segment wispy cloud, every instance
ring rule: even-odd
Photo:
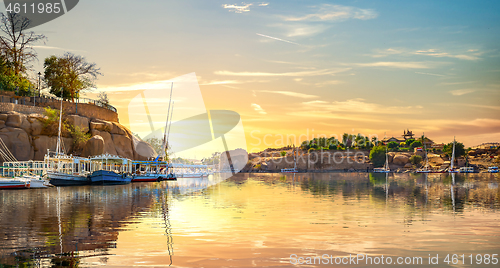
[[[318,98],[318,96],[314,95],[305,94],[296,92],[288,91],[276,91],[262,90],[258,92],[280,94],[282,95],[294,97],[308,99],[314,98]]]
[[[435,76],[443,77],[446,75],[438,74],[431,73],[419,72],[414,72],[418,74],[428,75]]]
[[[465,60],[476,60],[481,59],[475,55],[457,54],[451,54],[446,52],[442,52],[437,49],[429,49],[427,50],[419,50],[414,52],[413,54],[419,55],[423,55],[437,57],[444,57],[455,58]],[[474,52],[477,50],[475,50],[470,51],[469,49],[469,52]]]
[[[280,39],[280,38],[270,36],[261,34],[260,33],[256,33],[257,35],[271,39],[279,41],[286,42],[291,44],[300,45],[300,44],[290,41],[284,39]]]
[[[251,106],[254,110],[260,114],[264,115],[268,113],[259,105],[255,103],[252,103]]]
[[[421,62],[375,62],[371,63],[360,63],[356,64],[357,66],[364,67],[387,67],[391,68],[412,69],[426,69],[431,68],[427,63]]]
[[[343,83],[343,81],[335,80],[330,80],[328,81],[318,82],[314,84],[314,85],[318,87],[322,87],[331,85],[335,85]]]
[[[477,91],[474,89],[461,89],[457,90],[452,90],[448,92],[455,96],[460,96],[471,93]]]
[[[315,13],[313,13],[298,17],[285,17],[284,19],[287,21],[342,21],[350,19],[357,19],[366,20],[375,18],[379,15],[377,12],[371,9],[363,9],[355,7],[338,5],[323,4],[319,8]]]
[[[440,85],[456,85],[467,84],[474,83],[477,81],[465,81],[461,82],[444,82],[437,84]]]
[[[223,8],[228,9],[229,9],[230,12],[241,13],[248,12],[250,11],[250,7],[256,4],[258,5],[256,6],[266,6],[270,4],[268,3],[263,2],[259,3],[246,3],[242,2],[240,5],[236,4],[226,4],[222,5]]]
[[[319,101],[315,101],[303,102],[304,107],[309,109],[326,111],[333,112],[344,112],[353,113],[388,114],[399,113],[397,114],[413,113],[417,111],[423,107],[419,106],[387,106],[375,103],[368,102],[361,98],[357,98],[355,99],[351,99],[344,101],[335,101],[331,102]]]
[[[87,51],[81,50],[69,49],[65,48],[50,46],[44,46],[38,45],[40,46],[33,46],[33,48],[42,49],[55,50],[70,51],[74,51],[85,52]]]
[[[352,68],[344,68],[342,69],[335,69],[337,70],[330,69],[314,70],[310,71],[288,72],[280,73],[258,72],[244,72],[220,71],[213,72],[218,75],[239,76],[263,76],[276,77],[285,76],[298,77],[313,76],[332,75],[338,73],[347,71]]]
[[[441,58],[443,57],[460,59],[465,60],[476,60],[480,59],[479,56],[485,52],[481,52],[477,49],[469,49],[466,51],[455,53],[446,52],[438,49],[432,49],[412,50],[401,48],[389,48],[384,50],[375,50],[376,54],[370,56],[376,58],[385,57],[395,55],[402,55],[409,56],[414,55],[429,56]]]

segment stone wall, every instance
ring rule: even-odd
[[[31,106],[18,104],[10,103],[6,103],[0,102],[0,112],[5,112],[14,111],[19,113],[28,114],[34,114],[38,113],[39,114],[43,114],[45,110],[44,109],[43,107]]]
[[[100,107],[92,104],[81,103],[76,104],[71,102],[63,101],[63,110],[67,115],[72,114],[76,114],[76,105],[78,105],[78,115],[86,117],[91,118],[99,119],[112,122],[119,122],[118,115],[117,113],[105,108]],[[51,102],[46,102],[38,104],[45,107],[50,106],[51,108],[60,109],[60,101],[53,101]]]

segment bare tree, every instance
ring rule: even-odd
[[[0,55],[4,57],[12,66],[15,75],[25,72],[29,63],[37,59],[37,54],[33,48],[33,44],[40,41],[46,40],[46,37],[42,34],[37,34],[32,31],[26,31],[30,23],[29,19],[19,14],[13,13],[7,13],[7,15],[0,13],[1,18],[0,29],[2,35],[0,35]]]

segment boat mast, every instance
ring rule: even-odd
[[[168,145],[169,135],[171,127],[172,118],[173,114],[173,110],[175,102],[176,101],[172,102],[172,111],[170,113],[170,117],[169,122],[168,131],[166,139],[166,141],[165,156],[166,156],[168,149]]]
[[[425,135],[423,132],[422,138],[422,142],[424,146],[425,158],[425,163],[424,168],[427,169],[428,169],[428,164],[429,166],[427,152],[425,142]]]
[[[450,166],[450,170],[453,171],[454,166],[455,152],[455,138],[454,136],[453,148],[452,153],[452,157]]]
[[[63,87],[61,90],[61,98],[60,109],[59,122],[58,133],[58,137],[56,147],[56,154],[58,157],[61,152],[61,134],[62,116],[62,109],[63,91]]]
[[[170,107],[172,100],[173,82],[171,84],[171,90],[170,94],[168,110],[167,115],[166,125],[165,125],[163,141],[162,150],[162,157],[165,157],[166,155],[165,149],[167,145],[167,130],[169,122],[170,111]]]
[[[388,154],[387,147],[386,145],[386,159],[385,166],[385,170],[389,170],[388,158]]]

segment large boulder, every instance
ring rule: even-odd
[[[111,133],[114,134],[123,135],[127,135],[128,133],[127,129],[125,127],[118,123],[114,122],[112,122],[113,127]]]
[[[32,136],[36,136],[40,135],[42,131],[44,126],[42,122],[40,120],[33,118],[31,120],[30,131]]]
[[[82,155],[83,157],[87,157],[96,155],[100,155],[104,153],[104,146],[105,142],[103,138],[99,135],[96,135],[89,139],[86,143],[83,149]]]
[[[29,135],[23,129],[19,128],[5,127],[0,130],[0,137],[4,142],[7,147],[15,158],[20,161],[24,161],[33,159],[34,155],[34,151],[31,145],[31,139]]]
[[[133,138],[132,139],[134,154],[134,159],[137,160],[148,160],[157,156],[157,154],[152,146],[148,143],[133,135],[129,137]]]
[[[9,114],[6,121],[6,125],[10,127],[16,128],[20,128],[22,124],[22,116],[19,114]]]
[[[127,136],[126,135],[112,134],[112,137],[113,141],[116,151],[119,156],[131,159],[135,158],[134,157],[134,153],[132,147],[132,143],[131,139]]]
[[[39,136],[33,136],[34,156],[34,160],[40,161],[43,160],[48,150],[55,152],[57,148],[57,142],[58,136],[49,136],[41,135]],[[62,137],[62,141],[61,152],[63,153],[67,153],[72,151],[73,143],[73,138],[68,138]]]
[[[405,164],[409,162],[409,157],[406,155],[400,154],[402,155],[398,155],[394,156],[393,160],[393,164],[398,165],[404,166]]]
[[[104,153],[107,153],[113,155],[118,155],[112,138],[110,133],[109,133],[105,131],[99,131],[97,135],[101,136],[104,141]],[[97,133],[97,131],[96,131],[92,133]]]
[[[88,132],[89,130],[89,119],[86,117],[84,117],[76,115],[68,115],[66,119],[68,123],[69,123],[74,126],[79,127],[80,130],[84,132]]]

